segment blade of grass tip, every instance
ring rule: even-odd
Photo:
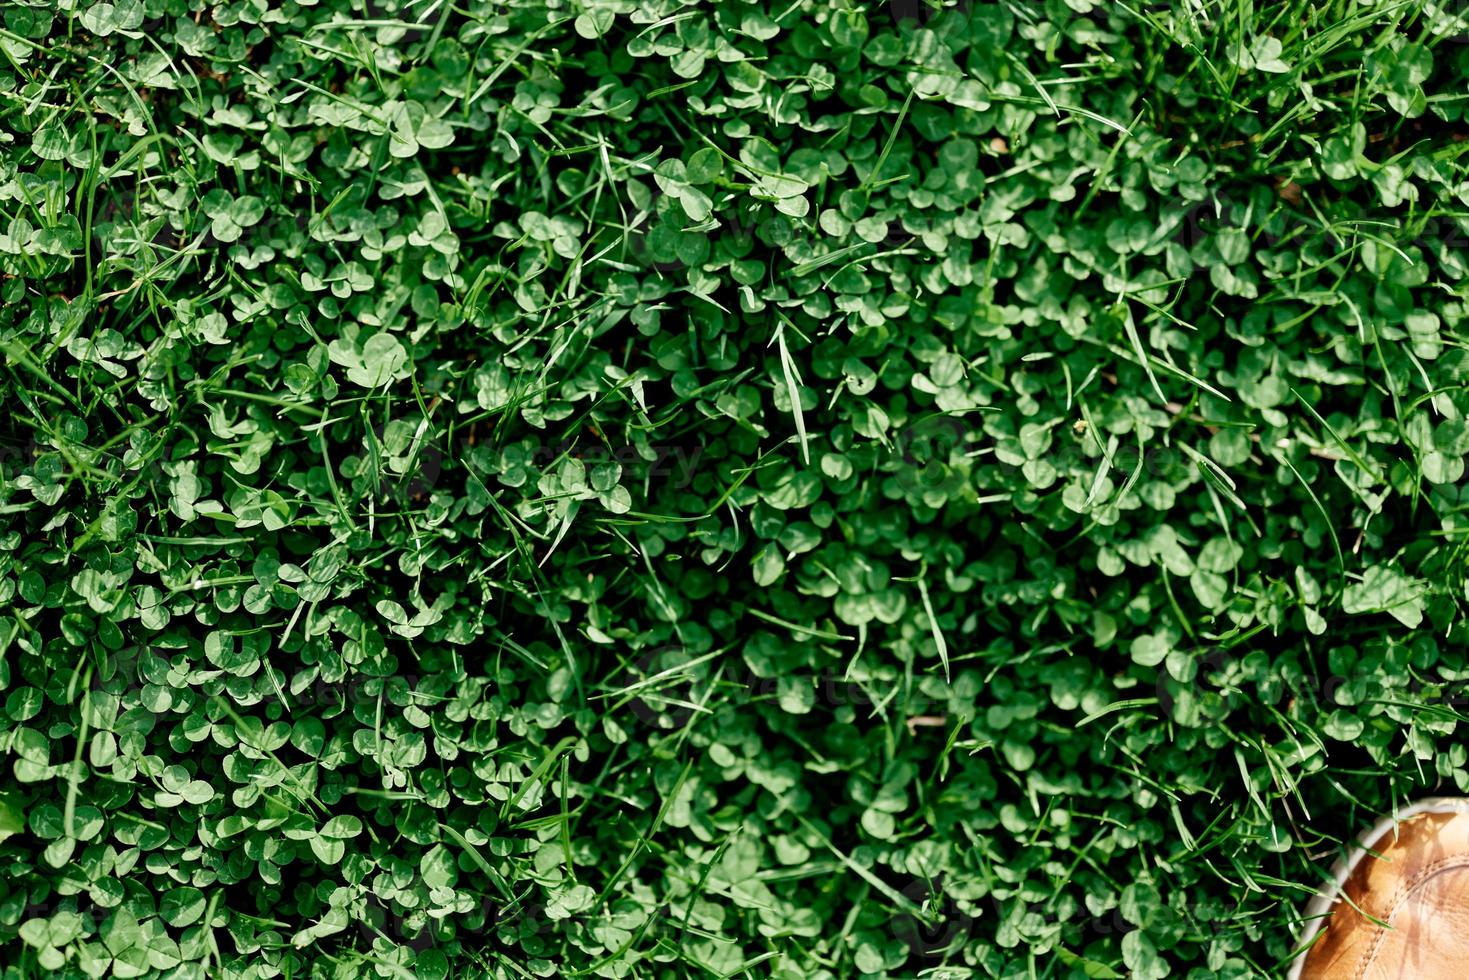
[[[1435,400],[1431,396],[1436,390],[1421,361],[1410,348],[1404,347],[1403,352],[1414,366],[1424,384],[1427,400],[1435,415],[1443,416]],[[1424,399],[1418,398],[1410,405],[1410,409],[1416,407]]]
[[[332,812],[301,779],[293,774],[271,749],[262,746],[258,748],[288,776],[294,787],[280,784],[300,802],[315,804],[321,813]],[[210,699],[236,726],[239,731],[248,727],[229,701],[218,695],[211,695]],[[368,833],[376,842],[376,836],[370,823],[364,823]]]
[[[0,642],[0,668],[3,668],[5,659],[9,649],[22,628],[22,621],[17,617],[13,617],[10,622],[10,628],[6,634],[3,642]]]
[[[943,633],[938,623],[926,584],[925,577],[927,568],[926,563],[920,569],[917,581],[921,599],[944,670],[946,683],[951,682],[951,675],[947,644]]]
[[[679,796],[682,788],[693,768],[693,760],[686,762],[672,788],[664,797],[659,809],[646,833],[639,836],[624,862],[605,884],[592,907],[593,911],[600,907],[611,893],[621,878],[633,864],[642,849],[647,847],[647,838],[657,834],[674,802]]]
[[[68,787],[64,807],[64,831],[67,838],[74,838],[74,821],[83,753],[87,740],[91,710],[90,702],[87,697],[94,668],[89,664],[83,680],[83,685],[86,690],[82,695],[81,719],[78,732],[76,752],[67,776]]]
[[[544,776],[556,763],[561,753],[577,743],[579,739],[574,736],[566,736],[553,746],[546,756],[526,780],[522,782],[516,793],[511,796],[501,808],[501,819],[508,815],[510,808],[516,805],[529,790],[531,786],[539,782]]]
[[[1007,48],[1001,48],[1002,52],[1036,91],[1037,95],[1042,99],[1056,117],[1060,118],[1061,113],[1055,102],[1051,98],[1040,81],[1036,78],[1023,61]],[[1071,80],[1067,80],[1063,84],[1067,83]],[[1105,173],[1105,167],[1102,172]]]
[[[1090,182],[1090,187],[1086,195],[1072,214],[1073,222],[1085,214],[1094,199],[1107,185],[1107,178],[1110,176],[1118,155],[1128,140],[1128,135],[1124,133],[1115,142],[1102,165]],[[1032,82],[1051,105],[1058,118],[1060,113],[1038,82],[1021,66]],[[1140,111],[1130,125],[1135,126],[1144,118],[1145,111]]]
[[[1143,366],[1150,364],[1185,381],[1227,403],[1234,401],[1228,395],[1192,374],[1179,368],[1164,360],[1148,355]],[[1110,350],[1130,360],[1135,352],[1111,343],[1104,345]]]
[[[781,619],[754,607],[749,607],[745,611],[757,618],[792,630],[799,633],[817,638],[841,641],[851,641],[853,637],[794,623]]]
[[[538,563],[538,567],[544,567],[545,563],[551,556],[564,538],[575,519],[581,504],[581,500],[571,500],[568,504],[567,511],[561,522],[557,533],[546,552]]]
[[[71,392],[54,380],[50,373],[36,363],[30,356],[31,352],[20,344],[5,341],[0,343],[0,350],[11,362],[19,364],[39,380],[54,390],[79,413],[85,414],[87,412],[74,397]]]
[[[1179,447],[1192,458],[1202,473],[1214,487],[1241,510],[1248,512],[1248,508],[1235,493],[1236,483],[1216,462],[1180,440]]]
[[[444,823],[439,823],[438,828],[458,844],[487,877],[507,901],[513,898],[512,892],[507,884],[495,869],[486,861],[477,848],[462,835],[458,830]]]
[[[1109,474],[1113,464],[1113,454],[1117,447],[1117,436],[1110,436],[1106,445],[1102,445],[1099,438],[1097,443],[1102,446],[1102,458],[1085,502],[1085,506],[1090,506],[1095,499],[1103,483]]]
[[[1051,103],[1061,112],[1074,114],[1083,118],[1090,119],[1129,137],[1133,135],[1132,131],[1126,126],[1086,108],[1064,103]],[[990,97],[995,101],[1005,101],[1029,105],[1046,105],[1048,100],[1043,100],[1037,97],[1018,95],[1003,95],[993,92]]]
[[[206,939],[210,960],[216,966],[222,965],[222,958],[214,931],[213,921],[218,905],[221,893],[218,889],[212,889],[204,918],[201,925]],[[210,965],[206,962],[206,971]]]
[[[91,153],[86,171],[83,175],[78,188],[79,202],[85,197],[85,213],[82,217],[85,272],[84,296],[90,301],[95,293],[93,245],[97,237],[92,230],[95,217],[95,202],[99,179],[102,155],[99,151],[97,143],[95,117],[88,114],[88,135]]]
[[[1271,810],[1264,802],[1253,785],[1250,773],[1250,769],[1240,748],[1237,744],[1232,751],[1248,795],[1251,800],[1267,819],[1271,818]]]
[[[285,713],[290,714],[291,708],[285,697],[279,680],[274,669],[267,669],[266,673],[270,680],[274,691]],[[285,634],[287,638],[305,604],[298,604],[286,628]],[[280,642],[284,643],[284,639]]]
[[[657,686],[665,681],[685,676],[690,669],[716,658],[726,652],[728,647],[715,649],[694,659],[662,670],[630,685],[608,691],[607,697],[631,695]],[[693,707],[699,706],[678,702],[682,705]]]
[[[869,262],[876,259],[900,255],[915,255],[920,254],[917,250],[909,248],[896,248],[868,254],[845,264],[830,275],[822,283],[822,289],[828,288],[831,282],[849,268],[858,266],[864,262]]]
[[[1329,515],[1321,501],[1312,488],[1285,454],[1276,452],[1276,458],[1290,469],[1306,492],[1321,515],[1332,542],[1338,562],[1341,586],[1345,589],[1347,572],[1345,567],[1344,554]]]
[[[1372,342],[1373,348],[1383,372],[1385,386],[1390,394],[1394,410],[1394,416],[1401,422],[1403,418],[1403,412],[1399,394],[1382,350],[1382,341],[1374,329]]]
[[[784,337],[784,327],[788,321],[782,314],[781,322],[777,327],[773,341],[777,344],[787,393],[791,403],[793,417],[801,447],[804,465],[810,466],[809,443],[800,398],[800,379],[799,372],[790,355]]]
[[[1173,612],[1176,619],[1191,643],[1196,640],[1196,631],[1190,617],[1186,615],[1176,598],[1172,583],[1172,578],[1165,567],[1160,569],[1162,576],[1162,581],[1165,593],[1169,601],[1169,605]]]
[[[569,826],[571,821],[569,802],[569,759],[566,755],[561,758],[561,791],[560,795],[561,811],[561,828],[560,837],[567,874],[573,882],[577,880],[571,842]]]
[[[730,980],[740,974],[747,974],[752,967],[769,960],[779,955],[776,951],[770,951],[756,956],[744,962],[729,972],[719,975],[718,980]]]
[[[859,193],[870,190],[872,182],[877,179],[891,152],[917,90],[911,87],[892,128],[885,145],[874,167],[858,188]]]
[[[798,278],[802,277],[827,265],[839,260],[866,247],[868,243],[862,242],[842,247],[796,266],[792,273]]]
[[[821,830],[799,813],[794,813],[796,819],[821,841],[843,865],[908,914],[921,917],[924,912],[916,904],[868,870],[855,862],[835,846]]]
[[[1144,707],[1156,704],[1159,700],[1155,697],[1128,699],[1113,702],[1098,710],[1086,716],[1075,725],[1076,729],[1080,729],[1101,718],[1116,712],[1136,707]]]
[[[690,918],[695,904],[705,893],[708,886],[708,880],[714,869],[720,865],[735,835],[728,834],[711,857],[705,862],[699,877],[690,892],[680,922],[678,937],[678,948],[682,950],[686,935],[690,929]],[[709,933],[700,933],[706,937],[713,938]]]
[[[1114,311],[1120,310],[1120,318],[1126,334],[1135,351],[1143,368],[1160,400],[1166,404],[1168,399],[1162,390],[1152,368],[1149,357],[1143,346],[1130,311],[1119,297],[1118,301],[1114,307]]]
[[[323,438],[320,441],[325,473],[339,514],[349,528],[355,533],[358,528],[348,508],[335,476],[334,467],[328,451],[329,439]],[[323,406],[320,425],[324,428],[328,420],[328,409]]]
[[[1342,298],[1346,303],[1352,312],[1358,328],[1359,343],[1365,347],[1367,343],[1366,332],[1366,324],[1358,308],[1349,296],[1343,294]]]
[[[550,603],[545,597],[549,590],[534,560],[533,550],[525,541],[510,514],[500,504],[493,493],[487,488],[471,467],[466,471],[483,489],[492,508],[510,533],[517,550],[530,572],[531,583],[536,597],[541,603],[543,613],[549,621],[570,670],[579,703],[585,703],[585,695],[579,663],[558,621],[552,614]]]
[[[1134,469],[1117,495],[1118,502],[1124,499],[1137,483],[1141,475],[1145,458],[1145,447],[1140,437],[1137,438],[1138,459]]]

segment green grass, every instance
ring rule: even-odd
[[[0,15],[0,748],[0,938],[4,976],[343,977],[1217,978],[1278,975],[1293,955],[1298,911],[1363,824],[1421,794],[1466,794],[1466,504],[1469,9],[1408,2],[870,4],[383,2],[13,4]]]

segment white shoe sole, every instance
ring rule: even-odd
[[[1369,848],[1403,821],[1423,813],[1469,812],[1469,798],[1457,797],[1434,797],[1420,800],[1379,821],[1376,825],[1358,837],[1356,846],[1345,861],[1340,861],[1333,867],[1333,881],[1324,886],[1306,907],[1303,918],[1303,926],[1296,946],[1308,949],[1323,928],[1338,893],[1362,859],[1368,855]],[[1306,955],[1304,950],[1293,962],[1287,976],[1287,980],[1300,980]]]

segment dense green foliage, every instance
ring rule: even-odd
[[[1464,720],[1466,492],[1467,24],[1440,2],[1008,2],[935,10],[857,2],[385,0],[17,0],[0,16],[0,438],[0,938],[4,976],[333,977],[1238,977],[1274,974],[1291,953],[1296,912],[1348,833],[1415,794],[1469,792]]]

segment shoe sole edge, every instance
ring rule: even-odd
[[[1307,904],[1302,917],[1303,928],[1296,943],[1302,950],[1294,959],[1285,980],[1300,980],[1308,951],[1327,922],[1327,916],[1340,891],[1355,869],[1367,855],[1369,847],[1398,825],[1411,818],[1426,813],[1469,812],[1469,797],[1431,797],[1417,801],[1389,816],[1383,818],[1357,838],[1356,844],[1345,861],[1339,861],[1333,866],[1332,879]]]

